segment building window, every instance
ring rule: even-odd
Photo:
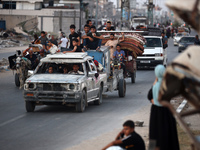
[[[10,1],[6,2],[3,2],[3,9],[16,9],[16,2],[14,1]]]

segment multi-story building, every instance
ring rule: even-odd
[[[13,1],[5,0],[1,0],[0,3],[0,20],[4,20],[6,24],[6,29],[11,29],[15,27],[16,26],[22,25],[23,28],[28,31],[31,30],[36,27],[40,30],[43,30],[48,32],[52,32],[56,33],[61,29],[68,34],[69,34],[69,26],[74,23],[77,27],[77,31],[79,27],[79,18],[81,13],[81,25],[85,23],[85,19],[84,12],[80,12],[80,5],[79,0],[11,0]],[[29,27],[25,26],[27,22],[29,25]]]

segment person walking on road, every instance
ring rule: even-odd
[[[195,40],[194,44],[196,45],[200,45],[200,43],[199,36],[197,35],[195,36]]]
[[[165,36],[165,33],[164,32],[161,34],[162,38],[163,49],[166,49],[168,46],[168,40]]]
[[[149,90],[148,97],[152,104],[150,116],[150,122],[149,133],[150,145],[154,145],[154,143],[156,147],[155,150],[179,150],[179,143],[177,133],[176,123],[175,119],[171,113],[168,108],[164,107],[159,103],[158,98],[159,91],[163,76],[165,72],[165,67],[162,65],[157,65],[155,69],[155,74],[156,78],[154,82],[153,87]]]

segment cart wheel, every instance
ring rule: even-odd
[[[131,74],[131,82],[134,83],[135,83],[136,76],[136,72],[135,72]]]
[[[18,88],[20,85],[19,76],[16,72],[15,74],[15,84]]]
[[[119,82],[118,93],[119,97],[125,97],[126,91],[126,81],[124,79],[120,79]]]

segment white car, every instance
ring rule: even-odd
[[[180,32],[182,33],[177,33],[174,37],[174,41],[173,39],[174,43],[174,46],[177,46],[180,39],[184,36],[189,36],[189,33],[185,32]]]
[[[145,46],[144,47],[144,52],[142,56],[138,56],[136,62],[137,60],[137,67],[139,68],[154,67],[159,64],[163,64],[165,67],[167,64],[167,54],[166,49],[163,49],[162,42],[162,37],[160,36],[144,36],[144,37],[146,40],[147,41]]]

